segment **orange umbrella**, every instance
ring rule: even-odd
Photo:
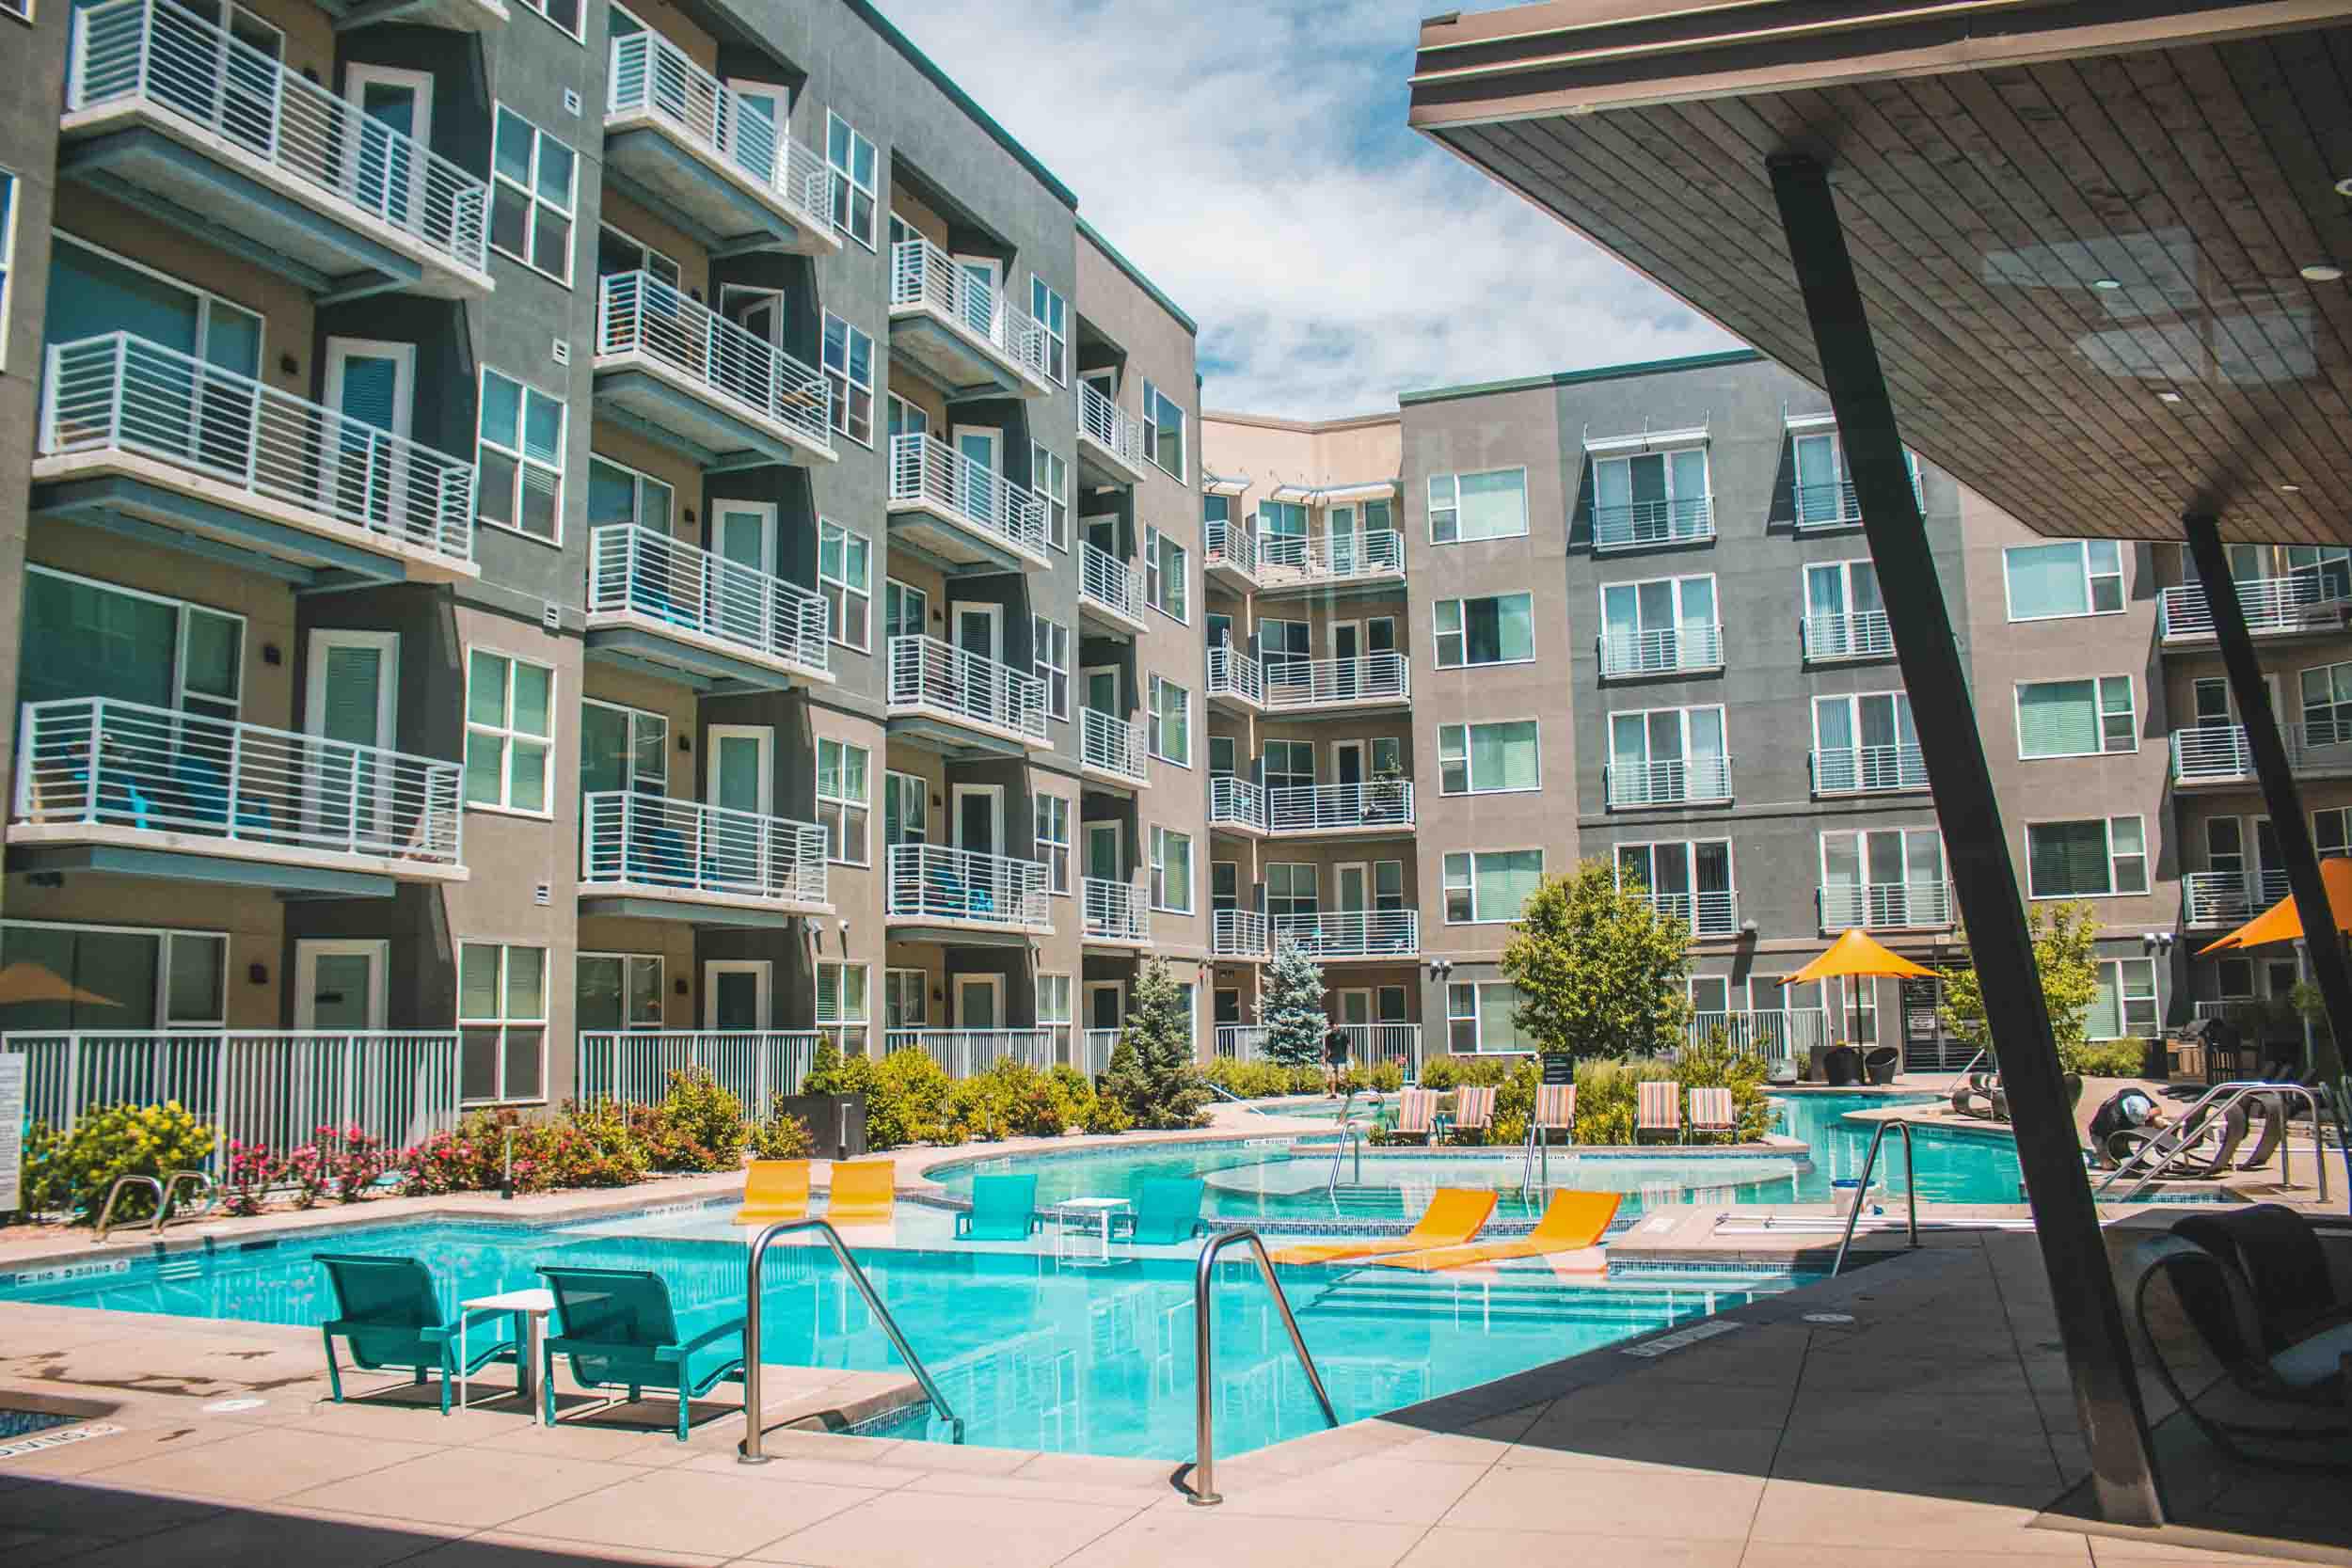
[[[117,1006],[121,1005],[72,984],[40,964],[26,959],[0,967],[0,1005],[37,1003],[67,1003],[91,1006]]]
[[[1849,928],[1825,952],[1780,982],[1784,987],[1829,978],[1927,977],[1935,973],[1894,953],[1858,928]],[[1858,996],[1851,987],[1854,1010],[1854,1025],[1851,1033],[1858,1033]]]
[[[2198,957],[2222,950],[2243,948],[2304,938],[2305,929],[2292,894],[2249,922],[2200,950]],[[2352,858],[2339,856],[2322,860],[2319,867],[2334,923],[2340,931],[2352,931]]]

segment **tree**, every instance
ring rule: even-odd
[[[1115,1098],[1136,1126],[1151,1129],[1183,1129],[1202,1124],[1210,1092],[1192,1056],[1191,1023],[1182,994],[1163,960],[1155,957],[1143,964],[1121,1037],[1113,1053],[1100,1093]]]
[[[1513,1022],[1544,1053],[1588,1057],[1665,1052],[1681,1047],[1687,1026],[1691,934],[1688,920],[1659,912],[1638,882],[1620,884],[1609,862],[1586,860],[1574,872],[1545,879],[1528,898],[1502,958],[1502,972],[1520,991]]]
[[[2095,948],[2099,924],[2093,906],[2085,900],[2056,904],[2035,904],[2028,906],[2028,925],[2037,969],[2054,1038],[2062,1065],[2085,1045],[2090,1008],[2098,996]],[[1994,1052],[1986,1019],[1979,978],[1972,967],[1945,972],[1939,1016],[1948,1031],[1974,1048]]]
[[[1328,1025],[1324,1010],[1325,980],[1318,962],[1295,942],[1285,938],[1280,942],[1270,972],[1260,1017],[1266,1030],[1263,1053],[1270,1061],[1285,1067],[1311,1066],[1318,1064]]]

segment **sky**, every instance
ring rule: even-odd
[[[1406,87],[1420,17],[1445,0],[879,0],[883,12],[1079,198],[1079,213],[1199,324],[1205,407],[1310,419],[1393,409],[1398,392],[1733,347],[1730,338],[1525,201],[1406,127]]]

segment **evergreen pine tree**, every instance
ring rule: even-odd
[[[1294,942],[1283,940],[1273,962],[1260,1018],[1265,1028],[1264,1053],[1269,1061],[1286,1067],[1318,1065],[1328,1025],[1324,1009],[1325,981],[1318,962]]]
[[[1194,1060],[1189,1023],[1182,994],[1163,961],[1155,957],[1145,963],[1139,975],[1122,1038],[1105,1076],[1105,1091],[1117,1094],[1138,1128],[1179,1129],[1201,1125],[1210,1093]],[[1133,1047],[1133,1070],[1123,1070],[1120,1053]]]

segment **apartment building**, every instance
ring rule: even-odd
[[[523,1104],[658,1084],[663,1068],[698,1058],[775,1084],[821,1028],[854,1049],[920,1043],[961,1072],[1007,1053],[1099,1066],[1142,952],[1165,953],[1197,993],[1208,952],[1195,325],[1076,214],[1077,198],[863,0],[421,0],[101,1],[0,16],[33,68],[0,122],[6,357],[0,383],[1,568],[17,575],[0,655],[15,714],[1,961],[37,960],[64,986],[0,1007],[0,1028],[151,1085],[301,1058],[358,1098]]]

